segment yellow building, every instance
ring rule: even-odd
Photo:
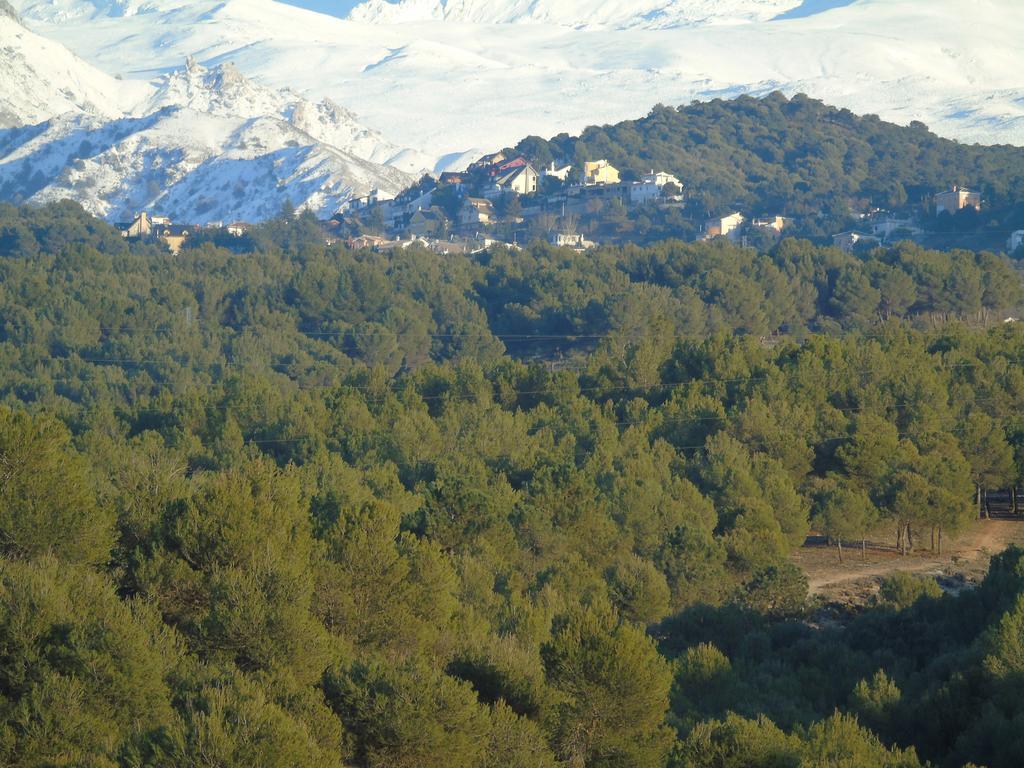
[[[169,225],[169,224],[154,231],[158,240],[164,243],[173,254],[177,255],[180,251],[190,234],[189,228],[185,226]]]
[[[946,212],[954,214],[963,209],[971,207],[980,212],[982,205],[981,194],[955,185],[951,190],[936,194],[934,200],[936,215]]]
[[[589,185],[615,184],[620,183],[620,175],[618,170],[609,164],[608,160],[601,160],[597,161],[584,163],[584,184]]]

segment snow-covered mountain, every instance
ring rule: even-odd
[[[114,138],[97,134],[89,143],[132,158],[127,167],[151,165],[181,155],[190,171],[164,200],[198,199],[205,192],[179,184],[195,173],[216,174],[217,182],[195,175],[220,190],[227,169],[255,163],[275,168],[275,180],[306,192],[312,178],[322,178],[324,202],[373,182],[385,188],[393,182],[389,168],[375,174],[355,161],[390,165],[401,170],[457,167],[479,152],[510,144],[529,134],[547,135],[640,116],[656,103],[676,104],[743,93],[802,92],[836,105],[903,123],[920,119],[941,134],[967,141],[1024,143],[1024,45],[1024,3],[1019,0],[396,0],[362,0],[345,20],[269,0],[16,0],[14,4],[33,32],[60,42],[107,74],[101,75],[58,47],[42,56],[12,19],[0,28],[0,90],[8,124],[47,121],[33,138],[4,139],[23,159],[72,129],[77,135],[95,130],[52,119],[65,110],[106,119],[120,115]],[[143,200],[138,184],[125,184],[135,191],[95,193],[112,212],[120,199]],[[194,139],[178,132],[185,112],[198,116]],[[0,177],[11,179],[12,160],[0,157]],[[142,151],[166,143],[163,160]],[[106,190],[99,167],[86,174]],[[52,179],[45,188],[88,182]],[[191,55],[204,65],[180,69]],[[267,152],[253,154],[259,136]],[[339,103],[358,111],[358,121]]]
[[[149,79],[175,68],[190,54],[209,66],[231,61],[248,77],[276,88],[292,88],[316,103],[326,96],[357,111],[363,121],[399,144],[423,149],[443,166],[472,149],[494,149],[530,134],[549,135],[640,116],[656,103],[676,104],[743,93],[803,92],[827,102],[901,123],[920,119],[941,134],[967,141],[1024,143],[1024,97],[1019,74],[1024,68],[1024,4],[1021,0],[398,0],[364,0],[344,20],[268,0],[20,0],[16,4],[34,30],[58,39],[107,73]]]
[[[72,198],[91,211],[106,218],[122,220],[141,210],[154,210],[178,220],[196,223],[240,219],[255,222],[277,214],[286,201],[329,216],[351,197],[379,187],[394,192],[407,186],[413,178],[392,168],[367,161],[315,141],[283,120],[271,117],[244,119],[206,114],[179,107],[168,107],[146,116],[108,121],[83,114],[59,116],[39,126],[0,134],[0,197],[46,202]]]
[[[352,113],[327,99],[312,103],[293,91],[272,89],[249,80],[228,62],[208,69],[190,59],[186,65],[150,83],[118,80],[103,74],[55,43],[26,30],[9,8],[0,17],[0,105],[0,199],[42,202],[73,198],[98,215],[121,220],[142,209],[157,210],[178,220],[199,223],[217,220],[259,220],[276,214],[286,201],[330,215],[352,196],[378,189],[394,193],[406,187],[415,178],[389,162],[419,173],[422,159],[361,125]],[[127,3],[110,3],[122,11],[144,11]],[[66,3],[67,19],[82,8]]]
[[[35,123],[54,115],[70,111],[78,111],[110,117],[121,113],[128,104],[144,95],[147,88],[144,84],[125,85],[78,58],[61,45],[31,32],[22,25],[11,6],[0,0],[0,114],[0,128]]]
[[[145,115],[167,107],[180,107],[215,117],[252,119],[270,117],[284,121],[318,142],[375,163],[389,165],[412,174],[420,174],[432,164],[429,158],[391,143],[379,133],[361,124],[355,114],[326,97],[315,104],[291,89],[277,90],[263,86],[244,76],[233,63],[225,62],[209,69],[200,65],[190,56],[184,68],[158,79],[152,96],[134,109],[136,114]]]
[[[397,3],[386,0],[368,0],[350,11],[349,19],[377,24],[440,20],[484,24],[507,23],[544,23],[575,27],[606,26],[620,28],[637,27],[658,28],[767,21],[801,4],[799,0],[577,0],[573,3],[562,0],[401,0]]]

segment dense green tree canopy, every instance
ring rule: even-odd
[[[455,766],[505,768],[778,765],[1017,765],[1023,554],[1008,551],[976,590],[940,597],[917,581],[894,581],[844,629],[805,622],[808,582],[788,557],[814,527],[837,542],[871,538],[927,549],[926,531],[953,532],[977,516],[977,497],[1018,483],[1024,462],[1024,325],[1000,322],[1021,295],[1011,263],[979,253],[930,253],[909,245],[857,257],[791,240],[769,252],[675,243],[578,255],[544,247],[447,258],[412,249],[391,256],[324,246],[307,218],[270,222],[235,251],[204,243],[174,256],[122,239],[69,205],[0,211],[17,236],[3,240],[0,265],[0,762],[14,766]],[[846,273],[867,279],[874,310],[849,304],[834,285]]]

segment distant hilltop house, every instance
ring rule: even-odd
[[[422,209],[428,209],[433,206],[433,199],[436,188],[435,183],[431,182],[425,186],[421,184],[404,191],[395,198],[383,200],[375,208],[380,211],[385,226],[388,230],[396,231],[405,227],[414,213]]]
[[[145,211],[138,214],[131,223],[121,223],[114,225],[120,230],[123,237],[130,240],[139,240],[154,239],[164,243],[173,254],[178,254],[192,231],[191,227],[180,225],[174,225],[168,217],[154,216]]]
[[[1024,230],[1017,230],[1012,233],[1007,244],[1008,253],[1013,253],[1015,252],[1024,245]]]
[[[738,236],[741,228],[746,219],[740,212],[734,212],[725,216],[709,219],[704,224],[704,235],[707,240],[719,236],[735,240]]]
[[[460,191],[469,180],[469,174],[460,172],[442,172],[439,178],[439,184],[445,186],[451,186]]]
[[[884,242],[888,242],[895,237],[909,238],[921,235],[924,231],[910,218],[896,218],[890,215],[883,217],[879,217],[871,222],[872,234]]]
[[[783,231],[787,223],[785,217],[776,215],[778,216],[758,217],[753,219],[750,225],[754,228],[779,234]]]
[[[936,216],[946,212],[952,215],[966,208],[973,208],[979,212],[982,207],[981,193],[957,186],[953,186],[951,190],[938,193],[934,197],[934,203]]]
[[[656,172],[652,169],[649,173],[643,175],[639,181],[628,185],[628,202],[634,205],[643,205],[654,200],[660,199],[666,186],[672,185],[681,192],[683,186],[679,179],[673,175],[665,172]]]
[[[348,239],[346,242],[347,247],[353,250],[374,249],[379,247],[387,241],[386,238],[366,234]]]
[[[467,170],[471,173],[477,171],[485,170],[499,165],[507,160],[506,155],[502,152],[485,155],[470,165]]]
[[[549,167],[543,171],[543,176],[556,179],[561,182],[566,182],[571,172],[573,166],[570,164],[558,167],[554,161],[552,161]]]
[[[557,247],[565,247],[572,248],[578,251],[583,251],[595,247],[596,244],[588,240],[581,234],[558,232],[550,232],[548,238],[549,243]]]
[[[643,205],[647,203],[660,198],[662,188],[652,182],[639,182],[628,186],[629,198],[629,202],[634,205]]]
[[[599,160],[584,163],[584,185],[596,185],[617,184],[621,182],[619,171],[615,168],[606,160]]]
[[[347,213],[355,213],[372,207],[384,201],[393,199],[393,195],[381,192],[377,189],[373,189],[366,195],[358,197],[352,198],[343,204],[341,211]]]
[[[459,224],[465,227],[488,225],[496,221],[496,215],[492,204],[489,200],[477,198],[467,198],[459,212]]]
[[[872,244],[879,244],[878,237],[864,233],[852,231],[837,234],[832,237],[833,245],[850,254],[858,243]]]
[[[247,222],[236,221],[226,225],[225,229],[229,235],[236,237],[242,237],[249,231],[250,226]]]
[[[661,188],[671,183],[682,191],[683,186],[681,181],[675,176],[666,172],[656,172],[652,169],[649,173],[642,176],[640,181],[644,184],[652,184]]]
[[[164,243],[173,254],[177,255],[192,231],[188,226],[168,224],[160,227],[157,233],[157,239]]]
[[[409,232],[414,236],[419,237],[438,236],[443,234],[448,226],[448,219],[442,210],[435,205],[427,209],[421,209],[415,212],[410,219]]]
[[[505,170],[502,175],[496,177],[495,182],[502,191],[523,195],[534,194],[537,190],[540,176],[532,165],[524,161],[524,163]]]

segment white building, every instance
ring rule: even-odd
[[[515,168],[495,180],[497,185],[501,190],[522,195],[527,195],[536,193],[540,176],[531,164],[526,165]]]
[[[660,198],[661,194],[661,187],[652,182],[643,181],[629,186],[629,193],[630,203],[634,205],[642,205]]]
[[[374,188],[369,194],[359,197],[351,198],[342,205],[341,212],[346,213],[354,213],[365,210],[379,203],[393,199],[394,195],[387,193],[383,193]]]
[[[1015,252],[1024,245],[1024,230],[1017,230],[1012,233],[1008,241],[1007,248],[1009,253],[1011,254]]]
[[[650,173],[646,174],[641,177],[641,183],[646,184],[655,184],[659,189],[667,184],[673,184],[681,190],[683,186],[680,180],[673,175],[666,172],[656,172],[652,169]]]
[[[923,230],[919,227],[910,219],[900,219],[889,217],[872,222],[872,233],[883,241],[888,241],[893,238],[894,234],[899,233],[906,236],[915,236],[923,234]]]
[[[704,230],[705,238],[708,239],[720,236],[727,237],[734,240],[738,238],[742,226],[746,219],[740,212],[734,212],[724,216],[707,220],[704,225]]]
[[[786,225],[786,219],[782,216],[772,216],[762,217],[753,219],[752,224],[754,228],[773,231],[777,234],[782,232]]]
[[[848,253],[853,252],[854,248],[858,243],[875,244],[879,242],[877,238],[872,235],[851,231],[837,234],[833,236],[833,245]]]
[[[566,165],[561,167],[557,167],[555,162],[552,162],[548,168],[543,171],[543,176],[546,177],[554,178],[562,182],[566,182],[572,169],[572,165]]]

